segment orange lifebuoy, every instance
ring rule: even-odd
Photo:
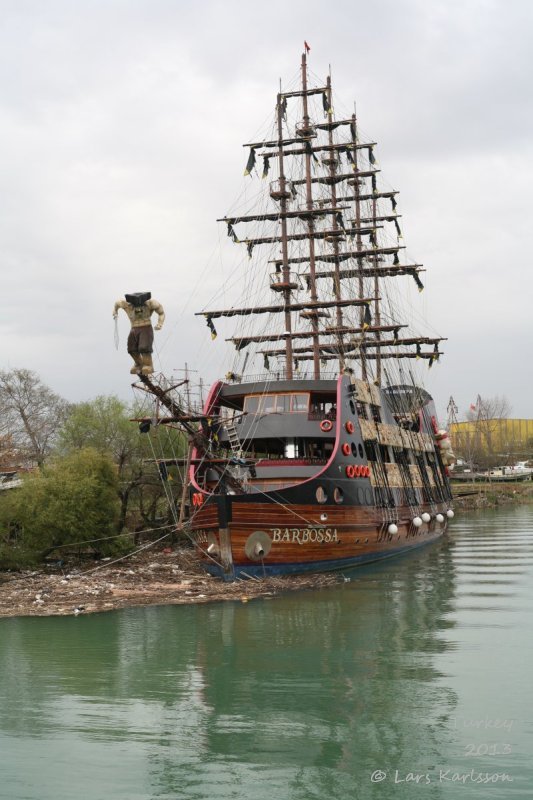
[[[333,426],[333,424],[331,420],[325,419],[320,422],[320,429],[324,432],[328,432],[332,430]]]
[[[351,434],[354,432],[355,428],[353,422],[349,420],[345,424],[345,428],[347,432]]]
[[[354,468],[354,476],[357,477],[361,477],[362,473],[362,467],[359,465],[355,465]]]
[[[348,478],[353,478],[354,476],[354,466],[352,465],[348,465],[346,468],[346,474]]]
[[[351,448],[349,444],[348,443],[344,443],[342,446],[342,452],[345,456],[349,456],[351,453]]]

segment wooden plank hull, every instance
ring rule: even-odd
[[[432,520],[417,528],[412,524],[413,511],[407,507],[396,509],[398,533],[389,533],[390,522],[374,510],[370,511],[360,507],[337,508],[302,505],[280,506],[274,503],[241,503],[237,500],[233,505],[231,521],[224,530],[229,532],[232,566],[226,570],[215,560],[205,560],[205,568],[212,574],[228,578],[287,574],[341,569],[383,559],[409,551],[417,547],[434,541],[445,533],[447,523],[445,506],[432,507]],[[213,552],[219,554],[223,549],[216,506],[208,506],[196,514],[194,535],[200,549],[205,553],[210,544]],[[251,557],[247,554],[247,544],[259,531],[269,539],[263,558]],[[435,513],[442,513],[446,521],[439,523],[435,518]]]
[[[329,422],[327,430],[334,439],[332,455],[325,465],[316,467],[314,475],[302,477],[298,483],[271,492],[258,490],[239,493],[208,494],[196,483],[196,506],[191,523],[191,530],[208,572],[228,579],[343,569],[400,554],[434,541],[445,533],[450,515],[451,492],[429,428],[416,432],[400,428],[388,411],[377,387],[340,376],[336,391],[338,413],[334,425]],[[365,419],[360,419],[354,399],[370,408],[380,407],[381,422],[376,424],[367,412]],[[409,462],[383,460],[381,453],[391,454],[393,448],[400,458],[409,451]],[[381,459],[367,457],[370,452],[377,453],[377,443]],[[276,422],[281,431],[282,418]]]

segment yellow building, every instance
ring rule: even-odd
[[[450,427],[450,435],[454,451],[458,457],[469,459],[476,455],[502,455],[510,454],[527,458],[533,455],[533,419],[499,419],[453,423]]]

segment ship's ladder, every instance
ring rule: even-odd
[[[238,432],[232,420],[227,420],[224,422],[224,426],[228,435],[228,440],[234,457],[238,458],[242,458],[242,445],[239,436]]]

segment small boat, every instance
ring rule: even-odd
[[[270,132],[249,143],[245,175],[258,182],[257,208],[247,203],[221,219],[243,265],[242,304],[200,311],[214,340],[224,319],[238,320],[238,328],[228,340],[235,348],[235,360],[225,379],[215,381],[199,414],[182,408],[157,379],[141,375],[141,382],[171,414],[165,421],[180,424],[190,437],[188,459],[165,462],[187,464],[192,513],[186,527],[210,573],[228,579],[343,569],[405,553],[442,537],[454,513],[447,469],[454,459],[446,432],[440,429],[433,400],[420,383],[421,366],[430,368],[440,359],[442,337],[421,335],[404,314],[398,285],[410,281],[422,291],[421,266],[404,257],[396,192],[382,183],[375,155],[376,143],[362,139],[355,114],[336,116],[331,76],[320,85],[310,85],[306,52],[301,59],[300,84],[278,92]]]
[[[517,464],[513,466],[502,466],[493,468],[486,473],[486,478],[491,481],[500,482],[516,482],[532,480],[533,470],[525,465],[529,462],[523,461],[525,462],[517,462]]]

